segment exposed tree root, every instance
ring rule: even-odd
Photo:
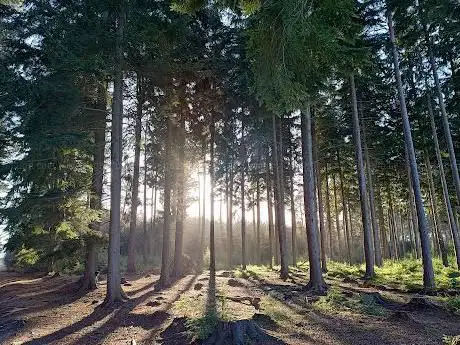
[[[215,330],[208,339],[202,342],[202,345],[213,345],[217,344],[228,345],[238,345],[255,344],[264,345],[285,344],[283,341],[266,333],[254,320],[250,319],[245,320],[229,321],[219,321]]]
[[[416,296],[412,297],[408,303],[403,304],[391,302],[383,297],[377,292],[367,293],[367,295],[371,296],[375,303],[380,305],[389,310],[397,312],[409,312],[419,310],[427,310],[446,311],[443,307],[430,300],[430,299],[424,296]]]
[[[248,304],[244,302],[248,302],[250,306],[251,305],[257,310],[261,309],[260,308],[260,303],[261,299],[257,297],[244,296],[242,297],[239,296],[235,297],[229,296],[217,295],[216,297],[222,299],[220,298],[224,298],[232,301],[237,303]]]
[[[305,288],[306,290],[307,291],[315,295],[326,295],[328,290],[328,286],[323,279],[319,282],[311,282],[311,281],[307,284]]]

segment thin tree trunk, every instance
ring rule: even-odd
[[[94,144],[92,168],[92,177],[90,201],[90,208],[94,210],[102,210],[103,179],[104,167],[105,136],[106,124],[106,103],[107,93],[105,85],[97,87],[98,97],[95,106],[97,110],[94,115],[96,118],[96,128],[94,132]],[[85,291],[97,289],[96,275],[97,255],[97,242],[92,235],[86,241],[86,254],[85,269],[80,286],[80,291]],[[95,223],[91,225],[94,231],[99,231],[99,224]]]
[[[409,196],[408,196],[410,208],[410,212],[411,218],[412,223],[413,235],[415,243],[414,247],[415,251],[415,257],[418,259],[420,256],[419,252],[420,244],[419,236],[417,236],[418,223],[417,220],[415,207],[414,202],[414,196],[412,184],[411,175],[410,163],[409,161],[407,147],[405,147],[405,161],[407,173],[408,189]]]
[[[332,225],[330,201],[330,195],[328,167],[328,162],[326,161],[325,167],[325,171],[326,177],[325,175],[326,187],[326,207],[327,225],[328,231],[329,249],[329,253],[332,260],[336,259],[336,257],[335,253],[336,253],[332,238]]]
[[[292,246],[292,262],[293,266],[297,266],[296,244],[296,221],[294,197],[294,175],[293,160],[292,155],[291,153],[290,162],[290,196],[291,218],[291,224]]]
[[[395,41],[393,22],[391,10],[387,11],[388,24],[390,35],[390,40],[392,45],[395,74],[398,90],[402,118],[403,122],[404,136],[409,158],[411,170],[411,176],[415,199],[422,252],[424,289],[430,290],[435,287],[434,275],[431,252],[429,242],[429,229],[425,213],[421,191],[415,152],[406,105],[401,76],[399,69],[398,54]]]
[[[434,184],[432,171],[431,164],[429,159],[428,152],[425,152],[425,162],[428,176],[429,188],[429,192],[432,209],[433,225],[434,233],[434,237],[438,241],[434,243],[434,247],[438,246],[441,258],[444,266],[447,267],[449,266],[447,249],[445,245],[444,240],[440,228],[440,224],[436,199],[436,194]]]
[[[429,112],[432,135],[435,147],[435,151],[436,155],[443,194],[444,201],[448,216],[449,225],[454,243],[454,246],[456,254],[456,260],[457,266],[460,270],[460,236],[457,223],[450,199],[449,194],[444,167],[440,150],[436,126],[434,119],[434,117],[431,100],[430,96],[428,96],[428,112]]]
[[[324,221],[324,210],[322,188],[321,170],[321,166],[320,161],[318,155],[318,133],[315,131],[316,127],[313,122],[312,130],[313,150],[313,162],[315,170],[316,184],[318,202],[319,216],[320,246],[321,244],[321,264],[323,273],[327,272],[326,237],[326,233]]]
[[[233,178],[234,180],[233,171],[233,161],[230,164],[229,190],[229,194],[227,208],[227,252],[228,256],[227,260],[229,269],[233,266],[232,260],[233,254],[233,228],[232,230],[233,224]]]
[[[245,178],[246,158],[244,140],[244,129],[245,131],[244,122],[244,118],[242,118],[242,126],[241,131],[242,129],[241,140],[241,198],[241,214],[242,212],[241,220],[241,224],[242,246],[242,269],[246,271],[246,214],[245,216],[246,211],[245,202]]]
[[[215,132],[215,125],[214,114],[211,117],[211,122],[209,127],[210,131],[210,149],[209,147],[210,155],[209,169],[210,181],[210,226],[209,231],[210,263],[209,268],[210,274],[208,291],[207,306],[206,306],[208,313],[215,313],[216,309],[216,269],[215,246],[215,222],[214,209],[215,197],[214,193],[215,185],[214,156]]]
[[[355,83],[354,77],[353,73],[350,77],[353,110],[352,114],[353,120],[353,135],[355,143],[355,152],[357,169],[359,186],[359,191],[364,237],[364,249],[366,265],[366,269],[365,278],[371,278],[374,274],[374,251],[372,241],[372,236],[367,199],[366,180],[364,168],[364,163],[361,142],[360,126],[359,119]]]
[[[183,236],[184,230],[185,206],[185,178],[184,174],[185,156],[185,121],[183,118],[179,120],[178,147],[178,157],[177,180],[177,193],[176,220],[175,243],[174,258],[172,275],[175,277],[179,277],[183,275]]]
[[[272,178],[270,171],[270,165],[269,148],[268,146],[266,157],[266,183],[267,197],[268,219],[269,243],[269,265],[271,269],[273,265],[273,254],[274,248],[273,241],[274,243],[273,224],[273,208],[271,192]]]
[[[171,214],[171,191],[173,182],[172,179],[172,163],[173,127],[171,115],[168,113],[167,124],[167,129],[166,150],[165,155],[166,159],[165,164],[164,187],[164,208],[163,231],[162,257],[161,260],[161,271],[160,275],[159,286],[163,288],[168,286],[170,283],[170,236]]]
[[[427,30],[425,25],[425,37],[428,45],[429,59],[434,81],[437,94],[438,101],[440,108],[444,135],[446,142],[451,166],[451,170],[456,193],[457,200],[457,204],[460,205],[460,177],[457,163],[456,156],[446,109],[445,104],[444,98],[439,79],[437,66],[435,60],[433,49],[433,41],[430,37]]]
[[[308,245],[310,280],[307,287],[312,290],[319,293],[323,293],[327,288],[322,275],[320,247],[320,236],[318,228],[315,196],[315,192],[313,156],[312,123],[311,113],[309,104],[307,104],[305,112],[301,113],[302,152],[303,164],[303,178],[305,214]]]
[[[278,227],[279,248],[281,269],[280,270],[280,279],[288,279],[288,271],[285,230],[284,217],[283,215],[284,211],[284,200],[282,172],[282,164],[279,162],[282,161],[282,129],[280,132],[279,144],[277,141],[276,119],[274,114],[272,117],[273,133],[273,153],[275,186],[275,207],[277,212],[277,216],[276,218]],[[278,150],[278,144],[280,149]]]
[[[363,120],[361,124],[362,126],[363,140],[364,156],[367,175],[368,181],[368,189],[369,205],[371,216],[371,221],[373,232],[374,246],[375,264],[380,267],[383,265],[381,248],[380,233],[379,224],[376,213],[375,201],[374,188],[373,175],[373,171],[368,151],[366,136],[366,128]]]
[[[335,216],[335,226],[337,238],[336,237],[337,242],[337,246],[338,252],[337,259],[341,261],[343,257],[343,244],[341,239],[340,228],[339,212],[338,205],[337,188],[336,177],[336,173],[332,174],[334,204]]]
[[[260,180],[259,171],[257,172],[256,193],[256,199],[257,219],[257,230],[256,237],[257,235],[256,254],[256,264],[261,264],[261,243],[260,228],[261,222],[260,207]]]
[[[136,238],[137,214],[139,195],[140,160],[142,124],[142,111],[143,101],[142,78],[138,73],[137,80],[137,108],[135,120],[135,136],[134,159],[133,178],[132,189],[129,232],[128,241],[128,253],[127,268],[128,272],[136,272]]]
[[[116,46],[116,70],[114,76],[114,87],[112,103],[111,155],[111,183],[110,187],[111,191],[110,225],[109,234],[108,263],[107,290],[104,304],[109,306],[116,302],[124,301],[126,297],[121,287],[120,260],[120,241],[121,223],[120,225],[121,187],[122,155],[122,135],[123,113],[123,49],[122,44],[124,33],[125,13],[124,2],[121,2],[118,14],[118,20]]]
[[[385,226],[384,208],[379,187],[377,185],[376,189],[375,198],[377,204],[377,208],[379,227],[381,234],[381,238],[383,242],[382,246],[383,248],[383,257],[388,258],[390,258],[390,253],[387,235],[387,232]]]
[[[199,264],[199,269],[202,270],[203,268],[203,263],[205,247],[205,240],[206,208],[206,138],[202,137],[202,146],[203,164],[203,168],[202,172],[203,176],[203,211],[201,222],[201,230],[200,243]]]
[[[147,259],[149,255],[149,247],[150,241],[148,240],[147,221],[147,148],[146,150],[147,142],[147,123],[146,128],[144,134],[144,173],[143,206],[143,237],[144,242],[143,251],[143,258],[144,266],[147,262]]]
[[[348,263],[351,264],[351,241],[350,236],[347,219],[347,211],[345,195],[344,188],[344,176],[340,158],[340,153],[338,149],[337,151],[337,160],[339,164],[340,190],[341,188],[342,210],[343,208],[342,213],[343,219],[342,217],[342,222],[345,228],[345,236],[347,249],[347,253]]]

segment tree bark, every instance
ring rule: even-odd
[[[366,269],[365,278],[369,279],[374,276],[374,251],[372,241],[371,224],[370,226],[369,213],[367,199],[366,180],[364,168],[364,163],[361,142],[360,127],[357,103],[357,99],[354,76],[353,73],[350,77],[352,100],[352,105],[353,109],[352,113],[353,123],[353,135],[355,143],[355,152],[359,187],[359,191],[364,237],[364,249],[366,265]]]
[[[431,163],[429,159],[428,152],[425,152],[425,162],[427,171],[429,187],[429,193],[431,204],[433,222],[433,226],[435,237],[438,243],[434,242],[434,247],[438,246],[441,258],[444,266],[447,267],[449,266],[448,259],[448,255],[443,236],[440,229],[440,224],[436,199],[436,193],[434,185]]]
[[[387,10],[387,14],[388,24],[393,54],[393,60],[400,104],[403,123],[404,136],[409,158],[411,170],[411,177],[414,193],[419,229],[422,253],[423,269],[423,274],[424,288],[431,291],[435,286],[433,266],[428,234],[429,229],[423,204],[415,152],[406,105],[405,97],[399,68],[398,55],[395,39],[392,15],[391,10]]]
[[[137,109],[135,119],[135,136],[134,159],[133,177],[130,216],[130,223],[128,241],[128,253],[127,268],[128,272],[136,272],[136,238],[137,216],[139,188],[140,166],[141,137],[142,129],[142,111],[143,101],[142,78],[138,73],[137,78]]]
[[[270,170],[270,166],[269,147],[267,147],[266,160],[266,183],[267,197],[268,219],[269,243],[269,265],[271,269],[273,265],[273,255],[274,247],[273,240],[274,242],[273,225],[273,206],[271,193],[272,179]]]
[[[143,234],[144,238],[143,255],[143,259],[144,265],[146,265],[150,252],[150,243],[147,228],[147,171],[147,123],[146,128],[144,134],[144,179],[143,202]]]
[[[343,250],[342,246],[343,244],[341,238],[340,231],[340,227],[339,212],[338,205],[337,190],[336,175],[334,172],[332,175],[334,204],[335,222],[336,235],[337,245],[336,247],[338,250],[336,258],[341,261],[343,257]]]
[[[297,266],[296,244],[296,221],[294,197],[294,175],[293,160],[292,155],[291,153],[290,160],[290,197],[291,219],[291,224],[292,246],[292,262],[293,266]]]
[[[210,249],[210,264],[209,268],[210,272],[210,279],[215,280],[216,269],[215,248],[215,224],[214,207],[215,199],[214,191],[215,187],[214,154],[215,130],[214,116],[212,116],[210,126],[210,149],[209,147],[210,155],[209,169],[210,181],[210,237],[209,241]],[[214,299],[213,305],[215,305],[215,294],[214,296],[210,296],[210,298]]]
[[[203,164],[203,168],[202,172],[203,176],[203,211],[201,222],[201,229],[200,244],[199,263],[199,267],[201,271],[203,268],[203,263],[205,247],[205,240],[206,208],[206,140],[203,136],[202,141],[202,148]]]
[[[331,215],[330,198],[329,178],[328,167],[328,163],[326,160],[325,169],[325,174],[326,174],[325,178],[326,184],[326,208],[327,224],[328,232],[329,248],[329,252],[330,256],[333,260],[337,258],[336,257],[335,253],[336,253],[334,244],[332,238],[332,219]]]
[[[170,236],[171,214],[171,191],[173,182],[172,179],[172,163],[173,127],[171,115],[168,113],[167,122],[167,133],[165,159],[164,192],[164,208],[163,231],[162,256],[161,261],[161,269],[159,283],[159,287],[164,288],[169,286],[170,282]]]
[[[318,133],[315,131],[316,127],[313,122],[312,126],[313,154],[313,159],[314,169],[316,180],[315,179],[316,185],[317,194],[318,202],[318,209],[320,238],[321,254],[321,264],[323,273],[327,272],[326,238],[326,233],[324,221],[324,210],[322,189],[321,168],[320,160],[318,156]]]
[[[371,216],[371,222],[373,231],[374,247],[375,262],[377,266],[381,267],[383,264],[382,256],[379,224],[376,213],[375,198],[374,192],[373,171],[369,155],[366,137],[366,128],[363,120],[362,122],[363,144],[364,152],[364,156],[367,175],[368,181],[368,189],[369,205]]]
[[[110,187],[111,191],[110,225],[109,236],[108,261],[107,290],[104,304],[109,306],[116,302],[121,302],[125,300],[126,296],[121,287],[120,281],[121,277],[120,272],[120,239],[121,225],[120,221],[121,195],[122,146],[123,105],[123,50],[122,43],[124,34],[125,14],[124,2],[121,2],[117,15],[118,22],[116,34],[116,70],[114,74],[114,87],[112,103],[111,155],[111,183]]]
[[[256,264],[261,264],[261,243],[260,228],[261,222],[260,207],[260,180],[259,171],[257,171],[256,193],[257,224],[256,229],[256,238],[257,236],[256,243]]]
[[[92,177],[90,203],[90,208],[94,210],[102,210],[103,181],[104,167],[104,160],[105,142],[107,93],[105,85],[99,85],[97,92],[97,100],[94,106],[97,110],[94,115],[96,118],[96,128],[94,132],[94,144],[92,168]],[[86,257],[84,274],[81,280],[80,291],[85,291],[97,289],[96,275],[97,255],[97,243],[96,236],[90,236],[86,241]],[[93,231],[99,231],[99,223],[92,224]]]
[[[323,293],[327,288],[322,275],[320,248],[320,237],[318,229],[315,196],[313,156],[312,125],[311,113],[309,103],[301,116],[302,152],[303,162],[303,177],[304,199],[305,214],[308,245],[309,264],[310,280],[307,287],[318,293]]]
[[[227,255],[228,268],[232,268],[233,264],[232,260],[233,256],[233,200],[233,182],[234,178],[233,171],[233,162],[230,163],[229,184],[229,192],[227,206]]]
[[[242,212],[241,219],[241,224],[242,246],[242,270],[246,270],[246,221],[245,193],[245,178],[246,158],[244,140],[244,129],[245,131],[244,122],[244,118],[242,118],[242,126],[241,131],[242,129],[241,140],[241,154],[240,152],[241,160],[241,214]]]
[[[342,213],[343,219],[342,217],[342,222],[345,228],[345,235],[347,250],[347,255],[348,263],[351,264],[351,241],[348,224],[347,217],[347,211],[345,195],[344,186],[344,176],[340,158],[340,153],[338,149],[337,151],[337,160],[339,164],[340,190],[341,188],[342,210],[343,208]]]
[[[178,147],[178,158],[177,181],[177,197],[176,220],[175,244],[173,270],[171,274],[175,277],[180,277],[184,274],[183,269],[183,236],[185,212],[185,178],[184,174],[185,156],[185,121],[183,118],[179,120]]]
[[[443,194],[444,201],[448,216],[449,225],[454,243],[456,258],[457,267],[460,269],[460,236],[454,212],[451,203],[443,164],[437,133],[436,125],[434,120],[434,116],[432,107],[431,98],[432,97],[428,96],[428,110],[429,114],[433,140],[434,142],[437,161]]]
[[[288,270],[286,240],[284,217],[284,199],[282,171],[282,154],[282,129],[280,132],[279,144],[277,138],[277,128],[275,115],[272,115],[273,137],[273,159],[275,186],[275,207],[277,215],[276,219],[277,223],[279,244],[280,262],[281,266],[280,273],[280,279],[288,279]]]

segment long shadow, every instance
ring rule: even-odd
[[[172,304],[178,300],[183,293],[189,290],[195,281],[198,275],[191,276],[185,287],[177,292],[172,299],[164,302],[164,306],[160,308],[151,314],[135,314],[131,313],[134,308],[145,301],[151,296],[160,292],[158,291],[152,290],[134,299],[132,299],[127,302],[118,310],[103,324],[85,335],[74,342],[75,345],[86,344],[98,344],[109,334],[113,332],[119,327],[127,327],[131,326],[136,327],[141,327],[146,330],[159,329],[171,315],[167,311],[171,308]],[[181,280],[178,280],[169,288],[172,289]]]

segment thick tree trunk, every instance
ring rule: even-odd
[[[374,249],[375,261],[376,265],[380,267],[383,265],[381,248],[380,233],[379,224],[376,213],[373,176],[373,171],[369,155],[366,137],[366,129],[363,120],[362,122],[363,144],[364,152],[364,156],[367,175],[368,181],[368,189],[369,205],[371,216],[371,222],[373,231]]]
[[[125,12],[124,3],[121,2],[118,14],[116,49],[116,70],[114,76],[114,87],[112,103],[111,155],[111,183],[110,187],[111,191],[110,225],[109,234],[108,261],[107,290],[104,304],[109,306],[116,302],[124,301],[126,297],[121,287],[120,281],[121,277],[120,270],[120,239],[121,225],[120,221],[121,182],[122,158],[122,136],[123,114],[123,50],[122,43],[124,34]]]
[[[173,182],[172,179],[172,163],[173,128],[171,115],[168,113],[167,124],[167,128],[166,149],[165,156],[166,158],[164,172],[165,170],[164,181],[164,202],[163,237],[162,249],[161,268],[159,284],[160,288],[168,287],[170,283],[170,236],[171,214],[171,191]]]
[[[355,152],[359,187],[359,191],[364,237],[364,249],[366,265],[366,269],[365,278],[371,278],[374,274],[374,250],[372,240],[372,236],[367,199],[366,180],[364,168],[364,163],[361,142],[360,128],[355,83],[354,77],[353,73],[350,77],[352,100],[352,105],[353,109],[352,113],[353,123],[353,135],[355,143]]]
[[[310,280],[307,287],[318,293],[323,293],[327,288],[322,275],[320,247],[320,236],[318,228],[315,196],[315,192],[313,156],[312,123],[311,113],[309,103],[304,111],[301,115],[302,152],[303,164],[303,177],[304,199],[305,214],[308,245],[309,263]]]
[[[286,234],[284,214],[284,189],[283,166],[282,129],[282,120],[281,123],[279,137],[279,141],[278,143],[276,132],[277,134],[277,128],[275,115],[272,116],[273,134],[273,145],[274,175],[276,188],[275,189],[275,206],[277,213],[277,218],[276,216],[278,232],[280,260],[281,267],[280,272],[280,279],[288,279],[288,268],[287,251]]]
[[[327,240],[326,237],[326,233],[324,221],[324,210],[322,189],[321,168],[320,160],[318,156],[318,135],[315,129],[315,127],[313,122],[312,132],[313,148],[313,160],[315,176],[318,204],[319,228],[320,234],[321,256],[321,262],[322,270],[325,274],[327,271],[327,265],[326,244]]]
[[[128,251],[127,268],[128,272],[136,272],[136,238],[137,216],[138,203],[139,187],[140,165],[141,138],[142,128],[142,111],[143,101],[142,78],[138,73],[137,80],[137,109],[135,119],[135,136],[134,159],[133,177],[130,216],[130,223],[128,241]]]
[[[434,274],[429,239],[429,229],[423,204],[415,152],[412,137],[409,119],[406,107],[405,97],[399,67],[398,54],[395,41],[393,22],[391,10],[387,10],[388,25],[390,34],[390,39],[392,46],[394,66],[402,117],[403,122],[404,136],[409,158],[411,170],[411,177],[414,193],[419,229],[422,253],[423,269],[423,274],[424,288],[430,290],[435,287]]]
[[[171,274],[175,277],[179,277],[183,275],[183,236],[185,212],[185,178],[184,174],[185,156],[185,120],[181,118],[179,122],[178,149],[177,183],[177,197],[176,220],[175,244],[173,270]]]
[[[347,218],[347,211],[345,195],[344,186],[344,176],[342,167],[341,163],[340,154],[339,150],[337,150],[337,160],[339,164],[339,170],[340,184],[342,204],[342,222],[345,228],[345,235],[347,250],[347,255],[348,263],[351,264],[351,239],[349,231],[348,223]]]
[[[434,119],[434,117],[431,100],[430,96],[428,96],[428,110],[429,114],[433,140],[434,142],[439,172],[443,194],[444,201],[448,215],[449,225],[454,243],[455,253],[456,251],[456,260],[457,266],[460,270],[460,236],[458,227],[454,212],[451,204],[443,163],[440,149],[438,139],[436,125]]]
[[[273,206],[271,193],[272,179],[270,169],[270,165],[269,148],[268,146],[266,156],[266,183],[267,197],[268,219],[269,245],[269,265],[271,269],[273,265],[274,238],[273,219]]]
[[[296,219],[294,197],[294,175],[293,160],[292,155],[291,153],[290,162],[290,197],[291,219],[291,227],[292,243],[291,241],[292,247],[292,262],[293,266],[296,266],[297,262],[296,243]]]
[[[437,205],[436,197],[436,193],[434,185],[431,163],[429,159],[428,152],[425,152],[425,161],[428,177],[429,189],[429,193],[432,209],[433,224],[434,234],[437,242],[434,243],[434,247],[438,246],[441,258],[444,266],[447,267],[449,266],[448,259],[448,255],[443,236],[440,228],[440,224]]]

